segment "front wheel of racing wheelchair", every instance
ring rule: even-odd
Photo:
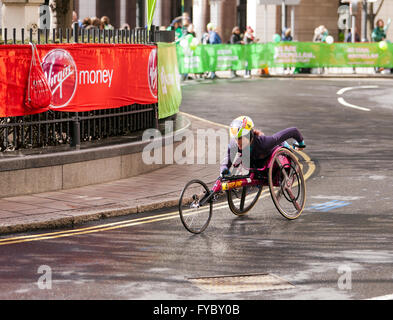
[[[282,216],[290,220],[298,218],[302,212],[304,208],[306,200],[306,191],[305,182],[301,166],[294,153],[286,148],[279,148],[272,156],[269,167],[268,176],[268,182],[271,196],[275,206]]]

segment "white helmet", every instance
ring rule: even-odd
[[[230,125],[230,134],[231,138],[235,138],[238,139],[245,136],[249,135],[253,130],[254,126],[254,124],[251,118],[247,116],[240,116],[233,120]]]

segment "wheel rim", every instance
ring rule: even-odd
[[[269,185],[272,198],[275,205],[279,212],[285,217],[289,219],[296,219],[302,212],[305,205],[305,186],[303,174],[299,163],[295,157],[288,151],[282,151],[278,152],[274,157],[272,164],[269,170]],[[289,163],[282,163],[282,157],[285,157]]]
[[[200,206],[200,202],[204,197],[208,196],[210,191],[202,181],[194,180],[188,183],[183,190],[179,202],[179,212],[181,220],[185,228],[189,231],[193,233],[200,233],[204,231],[209,223],[211,218],[212,210],[212,202],[207,202],[204,206]]]

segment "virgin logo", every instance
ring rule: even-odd
[[[42,67],[50,87],[52,94],[52,108],[60,108],[66,106],[72,99],[76,90],[77,84],[77,70],[76,65],[71,55],[66,51],[62,49],[54,49],[47,53],[42,62]]]
[[[158,82],[157,80],[158,76],[157,55],[157,49],[153,49],[150,54],[149,58],[148,67],[148,75],[149,85],[150,91],[154,98],[157,98],[157,92]]]

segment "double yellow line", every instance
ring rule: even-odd
[[[178,211],[173,212],[146,217],[133,219],[94,226],[82,228],[53,232],[31,235],[19,236],[1,239],[0,240],[0,246],[14,244],[44,240],[48,240],[79,235],[94,233],[118,229],[128,227],[172,219],[180,217]],[[304,175],[305,181],[309,178],[315,170],[315,165],[309,156],[305,153],[301,151],[297,151],[303,158],[308,165],[308,170]],[[220,126],[225,126],[194,116],[190,116],[193,118]],[[224,208],[228,205],[225,203],[214,206],[214,209],[220,209]],[[262,197],[269,196],[266,192]],[[191,115],[186,114],[187,116]]]
[[[67,237],[92,233],[117,229],[132,226],[140,225],[144,224],[176,218],[175,212],[171,212],[171,213],[156,215],[152,217],[148,217],[140,218],[117,222],[104,224],[96,226],[75,229],[71,230],[67,230],[33,235],[20,236],[8,238],[0,239],[0,245],[16,244],[17,243],[37,241],[42,240],[46,240],[58,238]]]

